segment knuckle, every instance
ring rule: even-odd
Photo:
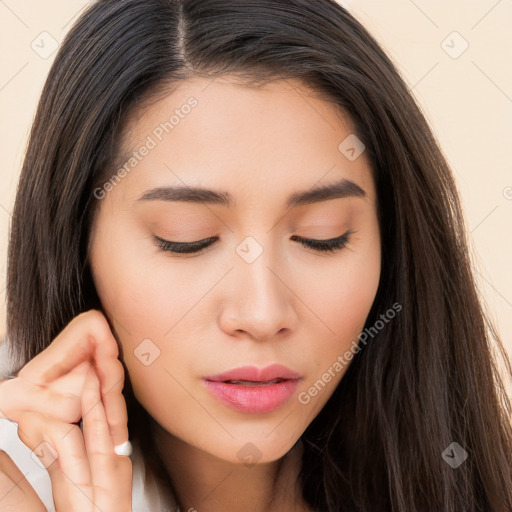
[[[75,317],[76,322],[83,325],[95,333],[101,333],[105,330],[106,324],[106,320],[104,316],[100,311],[95,309],[92,309],[81,313]]]
[[[109,422],[112,428],[117,429],[115,430],[124,428],[127,426],[127,422],[122,418],[116,418]]]
[[[91,309],[75,317],[77,319],[81,317],[80,322],[83,322],[84,328],[89,334],[89,341],[99,340],[103,341],[112,337],[110,326],[107,319],[103,313],[96,309]],[[113,345],[118,355],[118,348],[116,343],[112,339]]]

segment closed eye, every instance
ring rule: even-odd
[[[294,235],[292,238],[298,241],[306,247],[311,248],[320,252],[335,252],[340,250],[344,248],[350,242],[351,236],[354,232],[353,230],[349,230],[341,236],[334,238],[325,240],[307,239],[298,237]]]
[[[159,248],[160,249],[165,252],[169,252],[179,254],[187,254],[196,253],[202,250],[210,245],[218,239],[218,237],[210,237],[199,241],[189,242],[177,242],[165,240],[153,234],[156,243]]]
[[[190,242],[178,242],[165,240],[153,234],[155,243],[160,250],[164,252],[169,252],[175,254],[191,254],[198,253],[211,245],[219,239],[218,237],[210,237],[202,240]],[[334,238],[325,240],[309,239],[296,236],[292,236],[292,239],[299,242],[306,247],[322,253],[331,253],[336,252],[342,249],[349,243],[351,236],[355,231],[349,230],[341,236]]]

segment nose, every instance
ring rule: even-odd
[[[242,332],[256,340],[263,341],[270,340],[278,335],[282,336],[288,334],[295,329],[297,317],[294,307],[295,299],[294,293],[288,285],[286,271],[271,258],[270,251],[264,251],[258,258],[250,263],[242,259],[235,260],[235,266],[230,275],[230,285],[227,290],[228,298],[224,299],[220,320],[221,328],[230,335],[240,337]]]

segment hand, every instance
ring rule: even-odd
[[[121,392],[124,385],[124,369],[118,358],[118,347],[103,313],[92,309],[75,317],[48,347],[27,363],[14,378],[0,382],[0,415],[18,423],[18,436],[40,459],[50,475],[56,512],[131,512],[132,465],[130,458],[115,454],[114,447],[128,440],[126,404]],[[14,462],[5,453],[0,455],[0,493],[5,487],[5,478],[15,474]],[[16,510],[38,511],[44,509],[37,495],[19,493],[25,501],[16,502]],[[4,493],[0,495],[0,512],[7,509]],[[77,425],[81,417],[83,430]]]

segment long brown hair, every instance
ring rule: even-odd
[[[317,511],[512,511],[512,435],[510,402],[498,371],[494,347],[498,348],[510,377],[512,370],[499,336],[480,302],[468,249],[467,232],[453,175],[426,121],[397,69],[368,31],[335,0],[99,0],[82,14],[62,43],[42,92],[24,161],[12,219],[8,260],[7,297],[7,334],[13,364],[19,368],[45,348],[72,318],[84,310],[102,307],[92,281],[87,255],[90,227],[97,204],[92,190],[113,175],[122,153],[121,136],[127,115],[157,93],[169,93],[171,85],[193,76],[212,77],[236,73],[251,87],[276,79],[299,79],[350,117],[372,163],[377,188],[382,246],[382,278],[366,324],[370,328],[395,301],[404,309],[360,348],[331,398],[302,435],[304,452],[300,477],[305,500]],[[442,455],[454,441],[469,455],[456,469]],[[129,385],[125,389],[132,424],[135,406]]]

